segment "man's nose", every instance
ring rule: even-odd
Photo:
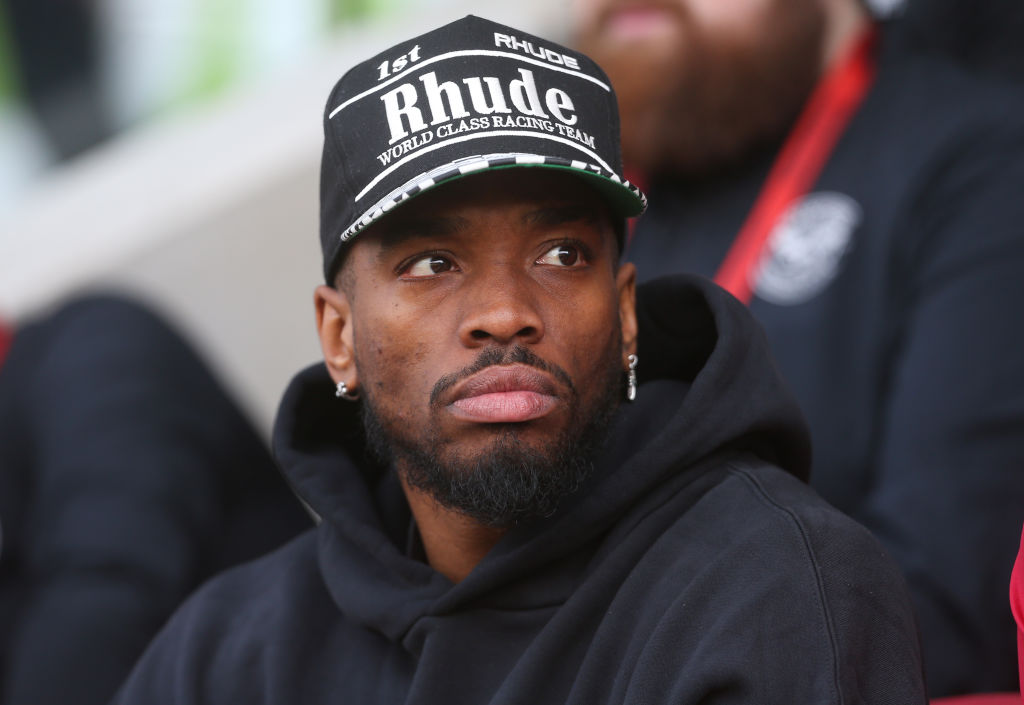
[[[475,277],[472,285],[466,288],[463,309],[465,313],[459,327],[460,340],[468,347],[477,347],[491,341],[503,344],[516,343],[530,344],[538,342],[544,336],[544,325],[534,294],[525,275],[516,276],[505,273],[481,273]]]

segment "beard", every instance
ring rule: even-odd
[[[612,41],[600,29],[602,14],[581,30],[576,45],[606,70],[619,97],[624,161],[629,168],[652,174],[671,172],[695,177],[726,168],[757,148],[780,140],[788,131],[816,83],[821,71],[825,17],[820,3],[801,0],[777,0],[757,31],[728,32],[724,29],[711,30],[700,27],[682,1],[664,3],[680,24],[681,40],[673,43]]]
[[[469,367],[439,380],[431,396],[432,403],[446,387],[490,365],[516,363],[530,365],[554,375],[570,389],[571,416],[566,428],[545,447],[535,448],[523,441],[517,423],[493,424],[493,439],[485,450],[469,456],[456,450],[442,454],[445,443],[436,430],[428,428],[419,433],[406,426],[400,429],[385,423],[371,397],[364,396],[361,410],[368,449],[380,463],[397,470],[408,485],[426,493],[442,506],[467,516],[488,527],[507,528],[525,521],[554,515],[564,498],[578,491],[592,471],[594,456],[601,446],[623,391],[623,378],[616,351],[621,349],[621,341],[611,351],[600,379],[594,381],[599,391],[586,409],[581,406],[579,395],[567,374],[560,368],[543,361],[526,348],[518,346],[507,349],[488,349]]]

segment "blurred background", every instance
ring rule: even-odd
[[[522,0],[484,5],[463,0],[1,0],[0,17],[0,320],[10,324],[45,311],[74,291],[99,287],[127,291],[149,302],[191,337],[263,432],[268,432],[280,393],[293,372],[319,356],[312,325],[311,290],[319,281],[317,234],[317,185],[323,101],[333,83],[346,68],[397,40],[472,12],[554,39],[569,39],[570,0]],[[1012,0],[971,3],[958,0],[870,0],[875,13],[905,18],[909,35],[924,49],[953,52],[968,62],[982,62],[993,52],[1019,57],[1001,68],[1010,75],[1023,76],[1021,51],[1007,52],[992,42],[988,27],[1006,22]],[[1001,32],[1007,43],[1016,43],[1020,34]]]
[[[72,293],[97,288],[126,291],[161,311],[193,340],[262,431],[267,434],[282,390],[294,371],[320,357],[313,328],[312,289],[320,282],[317,210],[322,111],[329,89],[347,68],[401,39],[472,12],[537,33],[563,36],[558,2],[529,0],[485,6],[460,0],[1,0],[0,17],[0,320],[10,324],[45,312]]]

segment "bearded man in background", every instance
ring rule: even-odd
[[[932,695],[1017,688],[1014,630],[1004,598],[1024,509],[1024,441],[1019,421],[1024,415],[1024,370],[1013,351],[1024,349],[1024,330],[1011,303],[1024,300],[1024,198],[1024,136],[1021,101],[1007,86],[971,75],[941,58],[917,55],[894,27],[876,22],[858,0],[672,0],[638,3],[616,0],[577,0],[578,45],[607,70],[621,99],[624,157],[632,179],[646,186],[653,206],[637,227],[627,253],[644,279],[683,270],[708,275],[745,302],[767,330],[773,352],[810,421],[815,452],[812,483],[827,499],[872,529],[903,568],[915,598]]]

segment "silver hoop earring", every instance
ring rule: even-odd
[[[627,400],[631,402],[636,399],[638,386],[636,370],[638,363],[638,356],[634,354],[630,354],[627,359],[628,361],[628,371],[626,396]]]
[[[359,399],[359,394],[357,391],[349,392],[346,384],[343,380],[337,383],[335,395],[336,397],[344,399],[348,401],[355,401]]]

